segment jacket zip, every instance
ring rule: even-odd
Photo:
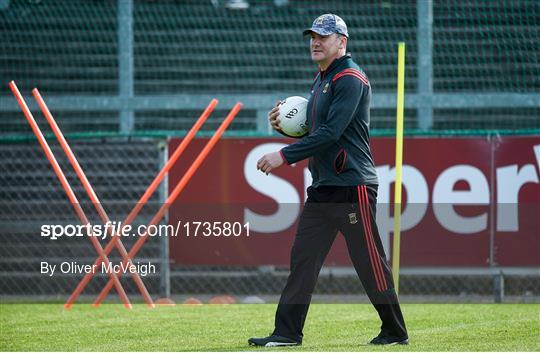
[[[315,116],[316,106],[317,100],[322,82],[322,78],[323,76],[321,75],[319,84],[318,85],[315,91],[315,94],[313,99],[312,114],[312,125],[310,130],[310,134],[314,129],[315,125]],[[319,177],[319,173],[318,166],[316,163],[315,157],[312,157],[312,161],[313,161],[312,165],[315,172],[317,176],[317,181]]]
[[[315,125],[315,115],[317,99],[319,94],[321,83],[322,85],[322,80],[321,80],[318,86],[317,86],[313,100],[312,113],[312,125],[310,131],[311,133],[314,129]]]

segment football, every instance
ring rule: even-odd
[[[308,131],[306,120],[306,113],[308,100],[299,96],[293,96],[285,99],[279,107],[279,117],[280,121],[279,125],[282,131],[287,135],[293,137],[299,137],[305,135]]]

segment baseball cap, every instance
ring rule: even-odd
[[[312,27],[303,31],[303,35],[307,35],[313,32],[323,36],[327,36],[333,33],[337,33],[349,37],[346,24],[343,19],[338,16],[334,14],[323,14],[314,20]]]

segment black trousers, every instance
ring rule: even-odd
[[[393,283],[391,270],[387,262],[375,220],[377,189],[376,185],[361,185],[354,187],[323,186],[316,188],[308,187],[308,197],[299,221],[297,232],[291,252],[290,273],[276,312],[274,334],[301,341],[303,337],[303,328],[314,288],[321,268],[339,230],[344,235],[350,258],[368,296],[377,311],[382,322],[381,330],[388,335],[400,338],[407,338],[407,332]]]

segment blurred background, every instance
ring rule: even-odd
[[[490,193],[486,208],[489,216],[486,228],[478,232],[474,245],[483,248],[479,259],[473,252],[456,263],[461,251],[441,252],[441,243],[404,238],[401,294],[412,301],[537,301],[540,294],[540,247],[538,222],[526,223],[516,230],[496,224],[497,205],[509,204],[525,204],[529,220],[537,218],[540,193],[538,185],[540,142],[540,2],[533,0],[418,0],[396,1],[192,0],[0,0],[0,297],[5,298],[66,298],[81,277],[71,275],[48,277],[39,273],[39,262],[71,260],[89,264],[96,256],[89,242],[79,239],[48,240],[38,237],[40,224],[74,222],[74,214],[7,84],[15,79],[78,195],[84,200],[84,191],[51,134],[29,91],[38,87],[112,219],[123,219],[165,162],[172,146],[183,136],[213,97],[221,102],[199,134],[199,142],[210,136],[237,100],[245,105],[217,147],[216,163],[220,155],[243,160],[249,152],[240,143],[254,147],[267,142],[291,143],[272,133],[265,115],[278,99],[294,95],[306,96],[318,69],[309,58],[309,40],[300,34],[322,13],[338,13],[347,23],[350,35],[348,50],[368,75],[373,89],[371,125],[376,161],[391,165],[396,108],[397,42],[406,41],[405,164],[420,156],[406,153],[413,150],[456,154],[451,163],[438,170],[421,170],[430,189],[445,168],[470,162],[484,173]],[[183,246],[163,238],[151,238],[137,259],[156,262],[159,272],[144,279],[153,297],[211,296],[225,293],[239,298],[255,295],[264,300],[274,300],[286,283],[287,263],[229,262],[189,263],[178,248]],[[353,271],[337,254],[323,269],[316,293],[341,300],[363,301],[362,288]],[[517,198],[494,198],[502,193],[503,166],[516,165],[516,169]],[[179,178],[170,176],[137,222],[147,222]],[[215,179],[237,179],[240,185],[250,179],[239,169],[222,166]],[[212,172],[203,168],[186,197],[206,187],[200,180],[211,180]],[[433,251],[449,261],[418,261],[416,257]],[[104,277],[93,280],[84,294],[96,293],[104,284]],[[303,193],[303,175],[283,175]],[[283,231],[289,245],[294,233],[293,226]],[[130,279],[122,279],[131,294],[137,290]],[[235,192],[237,185],[224,183],[219,184]],[[451,250],[473,245],[452,243]],[[506,146],[504,157],[499,157],[498,146]],[[516,232],[511,240],[502,232]],[[498,261],[499,254],[511,254]],[[221,203],[233,202],[223,196]],[[498,235],[506,239],[497,244]]]

